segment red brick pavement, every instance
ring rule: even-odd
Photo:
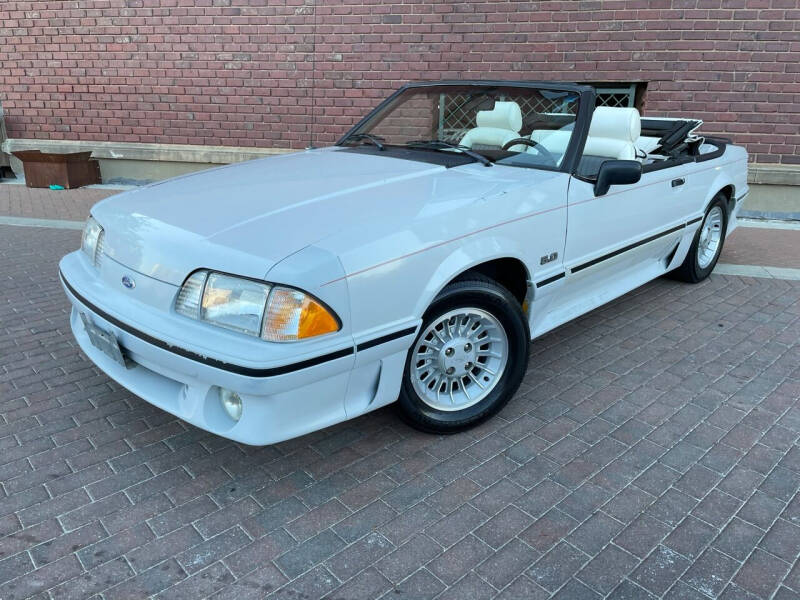
[[[37,189],[27,188],[24,184],[0,184],[0,215],[31,218],[71,220],[76,221],[84,221],[89,214],[89,210],[96,202],[119,192],[120,190],[91,188],[85,188],[74,190],[53,191],[48,189]]]
[[[537,340],[520,393],[495,418],[470,432],[444,437],[421,434],[403,425],[390,408],[284,443],[262,448],[245,447],[200,431],[132,395],[97,370],[76,347],[68,326],[68,303],[57,281],[56,260],[79,245],[78,231],[0,226],[0,599],[34,598],[175,599],[421,599],[699,599],[711,597],[782,600],[800,596],[800,282],[713,275],[697,286],[661,278]]]
[[[800,230],[761,229],[761,228],[740,227],[732,233],[730,238],[726,242],[720,261],[726,263],[800,269]]]

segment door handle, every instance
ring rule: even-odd
[[[671,181],[671,186],[674,188],[685,184],[685,179],[683,178],[676,178]]]

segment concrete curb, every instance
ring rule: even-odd
[[[740,210],[739,215],[744,218],[763,219],[791,221],[800,221],[800,212],[785,212],[769,211],[747,210]]]
[[[754,265],[741,265],[725,263],[718,263],[712,273],[713,274],[751,277],[790,280],[800,280],[800,269],[790,268],[769,267]]]
[[[29,218],[6,216],[0,216],[0,225],[5,225],[25,227],[51,228],[58,229],[83,230],[85,223],[80,221]]]

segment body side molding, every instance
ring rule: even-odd
[[[570,272],[574,273],[578,272],[612,258],[643,245],[686,228],[689,226],[702,221],[702,217],[699,217],[682,224],[663,231],[628,245],[579,265],[570,268]]]

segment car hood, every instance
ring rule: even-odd
[[[192,270],[204,267],[262,279],[275,263],[311,244],[344,229],[366,227],[374,219],[413,219],[421,204],[433,198],[476,196],[488,193],[498,182],[488,177],[459,177],[452,171],[461,171],[474,165],[449,170],[440,165],[328,148],[272,157],[208,170],[159,183],[112,197],[97,204],[91,212],[106,230],[104,253],[132,270],[178,286]]]

